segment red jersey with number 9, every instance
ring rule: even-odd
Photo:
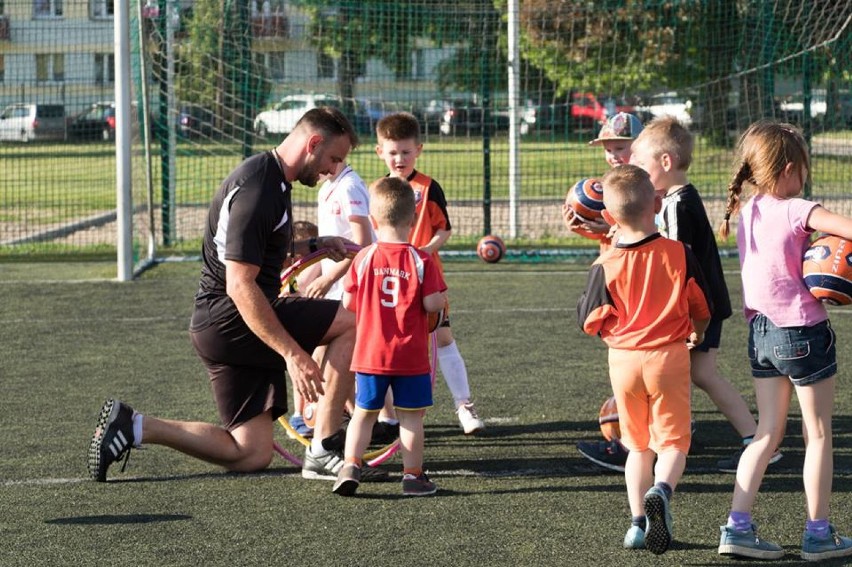
[[[351,367],[353,371],[369,374],[388,375],[416,375],[430,372],[427,314],[423,306],[423,298],[432,294],[445,291],[447,287],[437,266],[431,257],[407,243],[377,242],[359,251],[344,279],[344,290],[352,295],[356,318],[356,340]]]

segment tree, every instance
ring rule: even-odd
[[[251,27],[246,3],[236,0],[195,0],[192,11],[187,13],[183,25],[186,36],[177,44],[176,93],[181,102],[195,103],[214,111],[213,115],[224,121],[216,128],[223,132],[243,135],[251,129],[246,122],[247,117],[254,116],[265,102],[271,89],[270,82],[264,68],[255,61],[251,53]]]

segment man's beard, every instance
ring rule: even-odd
[[[320,161],[322,157],[321,155],[316,155],[306,162],[297,179],[303,185],[310,187],[315,187],[318,182],[320,175],[317,165]]]

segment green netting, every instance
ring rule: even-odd
[[[690,178],[703,194],[713,223],[719,220],[736,137],[746,125],[761,117],[781,117],[802,127],[813,148],[813,197],[846,214],[852,214],[846,199],[852,178],[851,3],[829,0],[587,1],[446,1],[195,0],[130,1],[134,106],[133,185],[135,250],[139,262],[150,256],[197,253],[207,204],[219,183],[242,158],[278,144],[294,118],[312,104],[335,104],[347,111],[363,140],[350,159],[353,166],[367,182],[385,173],[373,149],[375,120],[399,109],[416,113],[422,124],[424,152],[417,167],[440,181],[449,198],[455,243],[469,244],[487,231],[535,247],[588,244],[562,229],[558,205],[576,180],[602,175],[607,167],[600,149],[588,145],[607,115],[626,109],[644,120],[671,112],[687,123],[698,138]],[[113,1],[100,0],[0,1],[0,100],[10,118],[0,119],[0,258],[115,253],[115,149],[108,115],[114,87]],[[59,129],[48,133],[10,116],[30,106],[64,108]],[[315,191],[297,189],[296,217],[315,218]],[[509,71],[517,71],[517,105],[511,106]],[[510,178],[511,149],[516,150],[518,171]],[[517,56],[510,51],[513,30],[517,30]],[[80,114],[88,110],[95,120],[89,125]],[[518,139],[509,138],[513,119]]]

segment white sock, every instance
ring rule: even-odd
[[[462,358],[455,341],[449,345],[438,348],[438,355],[439,367],[452,396],[454,400],[456,408],[470,400],[470,391],[467,372],[464,361]]]
[[[132,419],[133,421],[133,438],[134,436],[133,446],[137,447],[141,446],[142,442],[142,438],[143,422],[144,416],[137,412],[135,412]]]
[[[315,456],[320,456],[324,455],[328,452],[322,445],[322,439],[320,439],[315,435],[311,441],[310,449],[311,453]]]

